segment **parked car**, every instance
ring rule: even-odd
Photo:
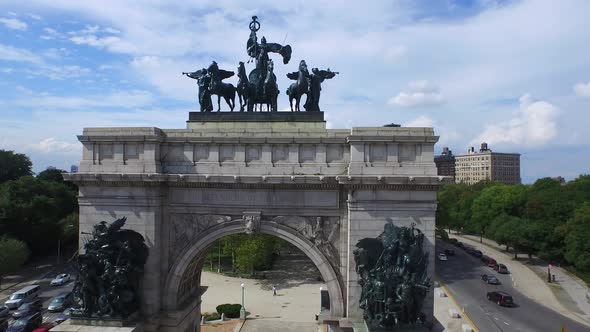
[[[498,264],[497,267],[497,272],[503,274],[508,274],[509,272],[507,268],[504,264]]]
[[[8,328],[7,332],[31,332],[42,324],[42,317],[41,313],[36,313],[26,317],[21,318],[17,320]]]
[[[23,288],[18,291],[13,293],[5,303],[6,306],[10,309],[15,309],[19,307],[22,303],[27,302],[37,297],[40,289],[40,285],[31,285]]]
[[[446,261],[448,260],[446,255],[443,253],[439,253],[438,256],[437,256],[440,261]]]
[[[33,314],[41,311],[42,307],[42,301],[38,299],[35,300],[30,302],[27,302],[20,305],[18,309],[14,312],[12,313],[12,317],[15,319],[20,319],[20,318],[29,316]]]
[[[486,282],[488,284],[497,285],[501,284],[499,280],[493,275],[489,275],[483,274],[481,277],[482,281]]]
[[[58,286],[63,285],[70,281],[71,279],[71,278],[70,274],[60,274],[57,276],[50,282],[51,286]]]
[[[480,257],[480,259],[483,263],[487,265],[487,263],[489,259],[489,257],[485,255],[482,255],[482,257]]]
[[[505,292],[499,291],[494,291],[492,292],[488,292],[487,295],[487,299],[496,303],[499,305],[504,306],[512,306],[515,304],[511,295]]]
[[[44,325],[39,327],[32,331],[33,332],[47,332],[52,328],[56,326],[55,324],[46,324]]]
[[[0,320],[0,332],[4,332],[7,331],[8,327],[8,318],[3,318],[1,319]]]
[[[462,242],[458,241],[455,245],[460,248],[466,249],[465,248],[465,246]]]
[[[497,263],[495,259],[491,258],[489,258],[487,262],[487,266],[490,267],[495,267],[493,266],[497,265]]]
[[[449,237],[448,242],[454,245],[457,245],[458,241],[456,238],[450,238]]]
[[[483,255],[483,253],[481,251],[477,250],[473,250],[473,251],[472,255],[477,258],[481,258]]]
[[[455,253],[453,249],[445,249],[444,251],[445,255],[450,256],[455,256]]]
[[[48,307],[48,311],[52,312],[56,312],[65,310],[71,304],[72,300],[72,293],[70,292],[63,292],[52,299]]]
[[[9,316],[10,309],[6,306],[0,306],[0,320],[2,320],[4,318]]]

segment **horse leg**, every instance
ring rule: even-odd
[[[218,95],[218,112],[220,112],[220,105],[221,95]]]

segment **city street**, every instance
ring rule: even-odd
[[[37,283],[29,282],[18,285],[8,290],[3,291],[0,300],[0,305],[4,305],[4,303],[13,292],[17,291],[26,286],[35,284],[40,285],[41,289],[39,296],[43,303],[43,308],[42,312],[44,324],[54,322],[57,317],[62,313],[60,312],[50,312],[46,310],[53,297],[58,295],[63,292],[71,292],[74,284],[75,276],[72,276],[72,280],[64,285],[60,286],[51,286],[50,281],[58,274],[63,273],[62,271],[58,271],[50,274],[45,278],[39,279]],[[13,322],[12,318],[9,319],[9,325]]]
[[[493,332],[497,331],[506,332],[518,331],[523,332],[552,331],[559,331],[563,327],[569,332],[579,332],[590,331],[590,327],[586,326],[561,315],[554,311],[527,298],[512,287],[512,280],[510,274],[503,275],[486,266],[478,259],[469,255],[461,249],[437,239],[436,247],[438,253],[447,248],[455,250],[456,255],[443,262],[437,260],[435,269],[437,277],[442,281],[464,309],[466,313],[473,321],[480,331]],[[486,293],[493,290],[500,290],[512,294],[516,307],[502,307],[486,299]],[[481,274],[492,274],[500,280],[501,285],[488,285],[481,280]]]

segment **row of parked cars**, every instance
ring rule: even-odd
[[[508,274],[509,272],[506,266],[497,262],[494,258],[483,254],[481,251],[466,245],[454,238],[452,238],[448,241],[457,247],[462,249],[467,253],[476,258],[480,259],[483,264],[500,274]],[[501,306],[513,306],[514,302],[512,297],[509,293],[502,291],[492,291],[486,293],[486,298],[490,301],[494,302]],[[481,277],[482,282],[491,285],[500,285],[501,283],[497,277],[491,274],[482,274]]]
[[[48,306],[47,310],[51,312],[60,312],[65,311],[64,314],[59,316],[55,323],[43,325],[42,318],[43,303],[39,298],[40,289],[40,285],[30,285],[19,290],[13,293],[6,302],[4,306],[0,306],[0,332],[45,332],[67,319],[68,309],[73,303],[72,292],[63,292],[54,297]],[[49,283],[53,286],[60,286],[65,284],[71,280],[70,274],[60,274]],[[12,317],[15,321],[8,327],[8,317]]]

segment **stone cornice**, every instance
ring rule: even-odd
[[[437,191],[441,185],[452,181],[452,177],[436,176],[349,176],[345,175],[335,176],[311,175],[256,176],[224,175],[166,174],[155,173],[151,174],[140,173],[136,174],[94,173],[64,173],[64,178],[77,184],[90,185],[90,184],[120,186],[159,186],[163,185],[175,187],[222,188],[273,188],[278,186],[305,189],[335,189],[342,188],[355,190],[360,189],[378,189],[424,191]]]

